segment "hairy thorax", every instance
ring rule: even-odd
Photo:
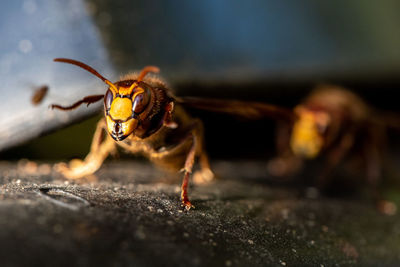
[[[174,110],[173,117],[173,121],[177,123],[177,128],[172,129],[163,125],[158,130],[148,137],[142,138],[133,134],[123,141],[116,143],[130,153],[139,153],[146,157],[159,166],[168,169],[176,171],[181,169],[187,155],[187,152],[193,144],[192,138],[189,138],[188,131],[191,127],[193,120],[181,106],[177,105]]]

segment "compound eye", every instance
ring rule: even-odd
[[[105,109],[108,110],[111,108],[111,104],[113,100],[113,95],[112,91],[108,89],[105,95],[104,100]]]
[[[146,92],[144,93],[138,94],[133,101],[132,110],[134,114],[140,114],[146,107],[149,101],[149,97],[147,93]]]

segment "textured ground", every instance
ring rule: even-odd
[[[400,215],[381,216],[367,200],[356,198],[313,198],[299,197],[299,191],[293,188],[273,186],[265,181],[265,164],[248,162],[216,162],[214,168],[221,178],[212,184],[192,187],[190,193],[195,209],[187,213],[180,210],[178,201],[180,177],[163,173],[147,163],[132,161],[105,164],[95,176],[76,182],[68,182],[51,172],[50,165],[22,161],[18,163],[0,162],[0,252],[1,266],[29,265],[54,266],[60,265],[67,266],[149,266],[292,266],[305,265],[318,266],[349,265],[392,266],[400,263]]]

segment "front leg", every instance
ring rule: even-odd
[[[103,142],[105,131],[104,133],[105,125],[105,119],[101,119],[97,125],[95,133],[92,142],[90,153],[86,157],[84,161],[78,160],[72,160],[69,165],[63,163],[59,163],[55,165],[55,169],[68,179],[77,179],[92,174],[99,169],[103,162],[111,152],[115,151],[115,142],[107,133],[104,141]]]
[[[202,128],[201,121],[195,119],[194,122],[187,128],[186,133],[178,142],[173,144],[173,146],[168,149],[155,150],[148,146],[144,151],[153,162],[166,168],[179,169],[184,172],[184,175],[181,187],[181,197],[182,205],[187,211],[194,207],[191,203],[188,196],[188,188],[190,175],[192,171],[196,156],[200,158],[201,171],[207,172],[211,173],[209,175],[213,177],[213,174],[209,168],[208,158],[204,152],[202,145]]]
[[[182,204],[185,210],[189,210],[194,207],[189,200],[188,195],[187,188],[188,186],[190,173],[192,173],[195,157],[198,156],[201,169],[194,174],[194,181],[199,184],[211,182],[214,178],[214,173],[211,171],[208,157],[205,151],[204,144],[204,131],[202,122],[200,120],[196,119],[192,125],[190,133],[186,139],[192,139],[192,145],[186,157],[184,168],[184,177],[181,188],[181,196]]]
[[[397,207],[395,203],[391,201],[387,200],[382,196],[380,188],[382,177],[381,163],[382,151],[382,147],[384,147],[384,130],[378,127],[368,127],[368,138],[366,140],[364,147],[365,167],[366,175],[370,193],[376,205],[379,212],[386,215],[393,215],[397,212]]]
[[[317,178],[317,188],[320,190],[324,190],[330,184],[332,177],[331,173],[341,162],[348,153],[354,144],[355,136],[355,130],[351,129],[346,133],[344,133],[339,142],[337,146],[333,148],[327,153],[327,157],[324,168],[321,174]]]
[[[193,182],[196,184],[206,184],[211,182],[214,180],[215,176],[211,169],[209,159],[205,149],[204,140],[204,129],[203,124],[200,120],[196,120],[194,126],[193,130],[196,141],[196,154],[199,159],[200,170],[197,170],[193,175]]]
[[[197,142],[198,137],[193,131],[188,138],[192,139],[192,145],[188,153],[185,161],[185,165],[183,169],[184,173],[184,176],[181,187],[181,197],[182,205],[185,209],[187,211],[194,207],[189,200],[188,194],[188,190],[187,190],[189,182],[189,177],[193,167],[195,158]]]
[[[303,165],[303,160],[299,157],[293,154],[290,145],[291,132],[293,127],[292,123],[284,122],[279,122],[276,129],[275,146],[276,146],[277,156],[272,159],[268,161],[267,166],[268,173],[273,176],[285,180],[292,179],[294,175],[298,173],[301,169]]]

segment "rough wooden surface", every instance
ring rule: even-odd
[[[368,201],[357,198],[301,198],[298,189],[270,185],[265,178],[265,164],[261,162],[213,163],[214,168],[220,178],[212,184],[192,186],[190,193],[196,209],[186,213],[179,208],[179,190],[180,176],[165,174],[149,164],[136,161],[113,162],[105,164],[96,175],[80,181],[68,182],[51,171],[49,164],[38,164],[22,161],[18,163],[0,162],[0,252],[1,266],[92,266],[96,265],[107,266],[292,266],[304,265],[315,266],[345,266],[349,265],[392,266],[400,263],[400,216],[381,216]]]

